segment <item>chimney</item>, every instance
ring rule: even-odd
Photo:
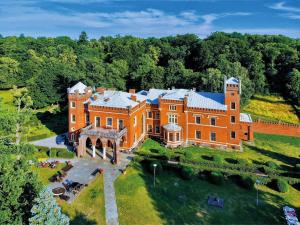
[[[129,93],[131,94],[135,94],[135,89],[129,89]]]
[[[137,101],[137,96],[132,94],[131,96],[131,100],[136,101]]]
[[[100,87],[99,86],[96,90],[97,93],[102,94],[103,94],[106,89],[107,88]]]

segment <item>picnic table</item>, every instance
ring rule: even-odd
[[[219,198],[217,197],[209,196],[208,199],[208,204],[211,205],[216,206],[222,208],[224,207],[224,199]]]
[[[52,191],[54,196],[59,196],[64,194],[65,192],[65,188],[61,187],[59,187],[52,189]]]
[[[74,167],[72,166],[74,165],[68,164],[66,166],[62,168],[62,171],[67,172]]]

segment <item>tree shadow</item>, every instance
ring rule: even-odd
[[[248,145],[247,147],[252,150],[269,157],[290,165],[292,166],[298,163],[299,163],[300,160],[294,157],[289,156],[285,155],[275,152],[266,150],[262,148],[255,146]]]
[[[97,225],[97,222],[94,220],[89,219],[87,216],[82,213],[81,213],[77,211],[76,212],[76,217],[70,221],[70,225]]]
[[[48,111],[44,112],[40,112],[36,113],[37,118],[41,121],[41,123],[47,127],[48,129],[57,134],[61,134],[67,132],[68,127],[67,118],[68,118],[67,111],[52,113]]]
[[[281,207],[287,204],[281,197],[268,192],[259,193],[259,206],[256,205],[256,190],[246,190],[229,181],[225,183],[226,187],[213,185],[204,180],[199,180],[196,176],[191,180],[183,180],[178,173],[169,170],[157,175],[156,186],[153,185],[153,175],[149,173],[146,165],[141,165],[142,170],[140,175],[144,180],[147,190],[157,212],[165,224],[232,224],[244,221],[245,223],[260,224],[284,224],[284,219],[282,215],[282,211]],[[224,208],[219,208],[207,205],[207,198],[212,195],[223,198],[225,204]],[[234,191],[229,189],[234,187]],[[200,190],[204,187],[204,191]]]
[[[253,98],[254,100],[258,100],[270,103],[278,103],[276,104],[281,103],[287,103],[287,101],[285,100],[272,100],[264,98],[265,97],[254,96]]]

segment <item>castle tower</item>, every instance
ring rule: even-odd
[[[68,121],[69,141],[72,142],[77,142],[78,138],[79,130],[87,125],[88,113],[87,108],[85,102],[91,97],[92,93],[92,89],[84,84],[80,82],[70,88],[68,88]]]
[[[228,126],[227,133],[227,137],[228,143],[231,143],[238,146],[241,144],[240,129],[240,104],[241,86],[241,82],[240,78],[236,78],[232,77],[228,79],[224,78],[224,83],[225,105],[227,105],[227,111],[228,119],[227,128]],[[234,147],[236,146],[231,146]]]

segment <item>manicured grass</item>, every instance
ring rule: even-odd
[[[22,138],[25,140],[29,141],[41,139],[49,137],[66,132],[67,130],[67,114],[63,112],[58,112],[60,107],[56,105],[52,105],[44,108],[33,111],[33,115],[29,122],[26,126],[25,132]],[[2,106],[4,110],[8,110],[14,112],[16,108],[13,103],[13,95],[12,90],[0,90],[0,97],[3,97],[1,108]]]
[[[300,209],[300,192],[291,187],[288,193],[282,194],[265,186],[259,186],[259,197],[260,201],[259,206],[256,206],[256,190],[249,191],[241,188],[230,181],[226,181],[222,186],[217,186],[195,177],[193,180],[183,180],[173,172],[165,171],[161,174],[157,176],[155,189],[153,186],[153,175],[149,173],[137,163],[129,167],[126,174],[119,177],[115,183],[119,216],[119,221],[121,225],[148,224],[150,225],[155,224],[284,224],[284,220],[281,207],[286,204]],[[224,199],[226,206],[222,209],[207,205],[207,199],[209,195],[217,196]]]
[[[89,184],[89,186],[84,189],[74,201],[70,204],[58,199],[58,202],[61,207],[63,212],[69,216],[71,225],[90,225],[95,224],[102,225],[106,224],[105,219],[104,193],[103,188],[103,176],[99,174],[96,179]]]
[[[248,105],[247,105],[243,108],[243,112],[246,112],[251,114],[253,118],[253,119],[260,118],[267,121],[281,121],[289,123],[299,124],[300,122],[299,118],[297,115],[297,109],[292,105],[281,97],[277,96],[269,96],[255,95],[250,101]]]
[[[48,167],[44,168],[39,168],[35,166],[32,167],[32,171],[34,171],[37,175],[39,181],[44,185],[47,185],[51,182],[48,179],[62,169],[65,165],[65,163],[59,163],[56,168],[52,169]]]
[[[261,134],[255,133],[255,146],[243,144],[243,152],[232,150],[223,151],[215,149],[204,147],[193,146],[185,148],[179,148],[175,151],[185,153],[183,152],[189,151],[194,161],[200,162],[204,160],[205,156],[209,156],[218,155],[222,157],[226,164],[226,159],[246,159],[253,162],[251,163],[263,164],[269,161],[272,161],[279,165],[285,165],[283,166],[293,167],[296,163],[300,163],[300,138],[298,137],[283,136],[277,135]],[[169,150],[160,145],[159,143],[151,139],[149,139],[140,147],[140,151],[145,151],[147,152],[155,150],[166,151],[174,152],[174,150]]]

